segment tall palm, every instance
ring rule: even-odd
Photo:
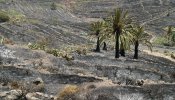
[[[131,22],[131,21],[128,16],[128,12],[126,11],[121,10],[123,9],[116,9],[113,16],[112,17],[112,22],[113,34],[115,34],[115,58],[119,58],[120,50],[120,37],[122,33],[125,29],[125,28],[129,27],[128,26]],[[122,46],[124,46],[124,42],[121,42],[121,48],[122,50],[120,51],[124,51],[124,47]]]
[[[133,30],[134,40],[133,38],[134,42],[134,47],[135,45],[134,54],[134,59],[138,59],[139,44],[141,43],[144,44],[152,51],[152,45],[150,41],[148,41],[147,36],[149,36],[145,33],[144,32],[144,27],[139,25],[133,28]]]
[[[93,33],[93,36],[94,34],[97,38],[96,47],[95,51],[98,52],[100,52],[100,44],[102,43],[101,39],[100,35],[101,36],[105,29],[105,22],[103,21],[99,21],[91,23],[91,30],[96,33]]]

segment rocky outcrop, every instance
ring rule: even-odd
[[[5,100],[18,100],[24,98],[23,95],[22,90],[12,90],[8,91],[0,92],[0,98],[3,98]]]
[[[8,91],[0,92],[0,99],[3,100],[54,100],[54,96],[38,92],[29,93],[25,94],[23,94],[22,90],[12,90]]]

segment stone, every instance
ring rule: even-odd
[[[40,78],[38,78],[34,80],[33,83],[33,84],[38,85],[44,83],[44,81]]]
[[[144,81],[142,80],[137,80],[136,83],[138,86],[142,86],[144,83]]]
[[[7,96],[7,94],[10,92],[0,92],[0,98]]]
[[[22,95],[22,90],[10,90],[12,91],[8,91],[10,92],[6,95],[5,100],[18,100]]]
[[[11,90],[10,93],[12,95],[21,96],[22,94],[22,90]]]
[[[34,92],[32,93],[28,93],[26,96],[27,100],[54,100],[54,97],[51,95],[46,94],[39,92]]]
[[[41,100],[38,98],[34,97],[34,93],[28,93],[26,96],[27,100]]]

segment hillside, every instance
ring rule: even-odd
[[[153,32],[153,33],[162,34],[162,28],[166,27],[168,25],[175,25],[174,21],[175,13],[175,1],[173,0],[79,0],[78,2],[77,0],[77,5],[74,12],[77,15],[81,17],[83,17],[85,16],[89,18],[104,18],[109,17],[110,14],[113,10],[114,9],[118,7],[128,10],[128,11],[133,19],[134,20],[139,23],[147,25],[147,30]],[[169,15],[169,16],[166,15],[170,14]]]
[[[44,38],[48,38],[50,41],[52,47],[58,47],[63,44],[73,44],[71,43],[77,44],[82,43],[86,43],[86,39],[81,35],[89,30],[85,27],[88,27],[88,25],[65,9],[64,10],[64,5],[57,6],[57,10],[50,10],[52,2],[51,1],[35,0],[13,0],[13,2],[10,0],[9,1],[5,1],[1,3],[0,4],[1,9],[2,9],[8,12],[7,13],[11,14],[12,20],[8,23],[4,23],[0,25],[1,34],[7,38],[17,43],[22,43],[35,42]],[[58,1],[58,5],[60,1]]]
[[[134,51],[132,45],[130,50],[126,52],[126,57],[114,58],[114,51],[113,42],[107,42],[108,49],[107,51],[103,50],[100,52],[93,52],[95,45],[96,39],[89,37],[90,32],[90,23],[99,20],[106,18],[113,14],[113,9],[120,7],[128,11],[130,16],[134,22],[146,25],[145,26],[145,31],[149,33],[152,37],[151,41],[158,36],[160,36],[166,32],[162,29],[170,25],[175,26],[175,0],[0,0],[0,7],[2,11],[9,15],[10,20],[7,22],[0,23],[0,36],[5,38],[4,43],[0,44],[0,100],[175,100],[175,68],[174,47],[157,46],[153,47],[153,52],[146,52],[148,50],[145,45],[140,44],[139,49],[139,59],[133,59]]]

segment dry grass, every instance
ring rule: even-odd
[[[72,100],[72,97],[73,99],[75,95],[78,91],[79,92],[80,89],[75,85],[68,85],[57,95],[57,99],[55,100]]]
[[[20,87],[20,83],[16,81],[10,83],[10,87],[13,89],[19,89]]]
[[[14,42],[11,40],[7,38],[4,38],[2,42],[2,44],[5,44],[14,45]]]

